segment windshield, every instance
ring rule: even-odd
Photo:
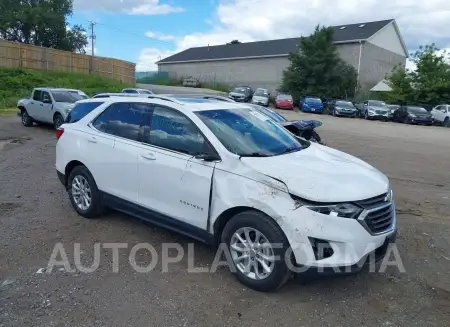
[[[244,94],[246,90],[247,89],[239,87],[237,88],[232,89],[232,91],[230,92]]]
[[[316,97],[306,97],[305,100],[305,102],[316,103],[322,103],[321,99],[320,99]]]
[[[351,102],[345,101],[336,101],[336,104],[334,105],[341,107],[350,108],[354,108],[353,104]]]
[[[74,103],[77,101],[85,99],[85,97],[75,92],[71,91],[51,91],[51,93],[55,102]]]
[[[292,135],[285,129],[264,115],[252,109],[241,108],[239,109],[229,109],[200,111],[195,113],[203,122],[215,135],[224,146],[231,152],[240,156],[249,156],[262,157],[278,155],[290,152],[301,150],[309,145],[307,142],[303,143]]]
[[[386,108],[387,106],[385,102],[381,101],[376,101],[372,100],[368,102],[369,106],[380,107]]]
[[[277,122],[283,122],[287,121],[283,116],[270,109],[266,108],[267,107],[258,106],[258,108],[254,108],[259,111],[273,120]]]
[[[409,106],[408,109],[408,111],[413,113],[424,114],[429,112],[425,109],[421,107],[417,107]]]
[[[277,98],[279,100],[292,100],[292,96],[288,95],[284,95],[285,94],[281,95],[278,95]]]
[[[266,97],[267,99],[268,95],[267,91],[263,90],[256,90],[254,94],[254,96]]]

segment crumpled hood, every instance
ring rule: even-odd
[[[251,168],[261,173],[284,182],[287,186],[290,193],[312,201],[323,202],[334,202],[353,201],[365,199],[379,195],[388,191],[389,182],[386,176],[376,169],[358,158],[322,145],[312,143],[309,147],[303,150],[283,155],[268,157],[244,157],[240,160]]]

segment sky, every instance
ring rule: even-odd
[[[338,1],[326,0],[134,0],[74,0],[74,14],[70,20],[70,24],[80,24],[88,30],[90,20],[95,22],[94,31],[96,37],[94,47],[96,55],[121,59],[137,63],[136,71],[151,71],[158,70],[155,62],[183,50],[193,47],[223,44],[236,39],[242,42],[301,36],[309,35],[317,24],[328,26],[382,20],[395,18],[409,52],[413,52],[421,45],[435,43],[440,49],[450,49],[450,35],[448,28],[450,21],[450,0],[429,0],[425,1],[409,0],[342,0]],[[412,63],[408,61],[407,68],[414,68]]]

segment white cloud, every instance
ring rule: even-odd
[[[134,15],[159,15],[185,11],[182,7],[174,6],[168,4],[162,3],[158,0],[74,0],[74,10],[84,11],[95,10],[111,12],[123,12]]]
[[[149,31],[145,33],[145,37],[146,36],[149,38],[165,41],[168,41],[175,40],[175,36],[169,34],[165,34],[157,32],[155,32]]]
[[[209,32],[188,34],[174,40],[174,51],[170,52],[156,49],[144,49],[143,53],[158,53],[162,58],[191,47],[222,44],[237,39],[244,42],[249,41],[309,35],[317,24],[334,25],[380,20],[395,18],[400,28],[403,38],[410,49],[414,49],[419,45],[434,42],[441,46],[449,44],[450,40],[447,27],[450,20],[450,1],[444,0],[429,0],[425,1],[407,0],[388,1],[384,0],[343,0],[333,3],[329,0],[230,0],[220,2],[213,15],[207,22],[215,22]],[[155,67],[154,62],[146,61],[139,61],[140,66]],[[141,54],[141,59],[154,59]]]

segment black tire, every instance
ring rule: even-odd
[[[229,250],[232,237],[239,228],[248,227],[256,229],[262,233],[268,240],[272,244],[281,244],[283,247],[274,248],[272,253],[280,259],[275,261],[273,269],[269,276],[263,279],[252,279],[244,275],[237,267],[233,261],[229,263],[234,269],[233,273],[240,282],[248,287],[258,291],[270,291],[278,289],[284,285],[288,280],[292,273],[289,269],[285,259],[286,252],[289,248],[289,242],[281,229],[273,219],[262,213],[257,211],[246,211],[238,214],[229,220],[224,229],[221,236],[221,242],[227,245]]]
[[[403,123],[406,124],[410,124],[410,121],[408,117],[407,116],[403,119]]]
[[[96,218],[100,216],[104,213],[105,209],[103,203],[101,195],[98,189],[95,181],[92,175],[88,169],[84,166],[80,165],[81,166],[77,166],[70,172],[67,184],[67,189],[69,196],[70,201],[73,207],[78,214],[86,218]],[[72,186],[73,180],[78,176],[82,176],[86,180],[89,185],[90,189],[91,201],[90,206],[86,210],[82,210],[77,204],[72,193]]]
[[[23,126],[27,127],[31,127],[33,124],[33,119],[30,117],[25,109],[22,109],[21,114],[21,119]]]
[[[58,129],[63,123],[64,125],[64,120],[61,114],[57,113],[54,116],[53,121],[55,129]]]

